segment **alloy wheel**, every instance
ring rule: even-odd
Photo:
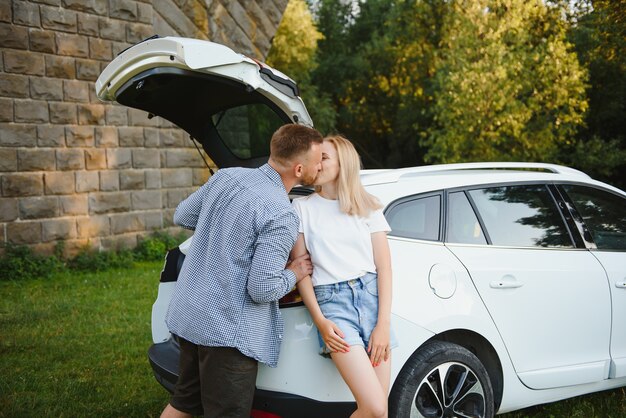
[[[467,365],[457,362],[447,362],[437,366],[429,372],[419,384],[411,409],[410,418],[485,418],[485,395],[482,385],[474,372]]]

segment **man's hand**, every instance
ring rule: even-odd
[[[313,268],[310,258],[309,254],[304,254],[291,260],[287,263],[286,269],[293,271],[296,276],[296,282],[298,282],[307,276],[312,274]]]

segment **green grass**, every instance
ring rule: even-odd
[[[147,349],[151,343],[150,328],[151,306],[156,297],[158,278],[162,262],[143,262],[129,268],[92,273],[61,272],[47,279],[26,279],[0,282],[0,417],[157,417],[168,400],[168,395],[155,380],[147,360]],[[613,418],[626,417],[626,391],[622,388],[502,415],[503,418],[550,418],[555,417]]]
[[[623,387],[616,389],[568,399],[553,403],[533,407],[497,416],[500,418],[626,418],[626,391]]]
[[[151,306],[156,297],[158,279],[162,262],[139,263],[135,268],[94,273],[61,272],[48,279],[32,279],[0,283],[0,397],[0,417],[141,417],[158,416],[168,399],[168,395],[156,382],[147,361],[147,349],[151,343],[150,326]]]

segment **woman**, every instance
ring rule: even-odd
[[[360,159],[352,144],[340,135],[324,138],[322,146],[322,168],[315,182],[316,192],[307,197],[294,200],[293,204],[300,217],[300,233],[291,255],[292,259],[309,251],[313,265],[313,275],[298,282],[298,289],[317,327],[323,354],[328,352],[356,400],[358,408],[351,417],[386,417],[390,375],[390,349],[395,345],[390,327],[390,317],[392,282],[390,255],[386,234],[390,229],[382,213],[381,206],[377,199],[365,191],[360,181]]]

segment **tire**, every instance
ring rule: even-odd
[[[389,418],[450,418],[457,417],[492,418],[495,413],[493,390],[487,371],[478,358],[464,347],[449,342],[433,341],[418,349],[406,362],[395,381],[389,397]]]

